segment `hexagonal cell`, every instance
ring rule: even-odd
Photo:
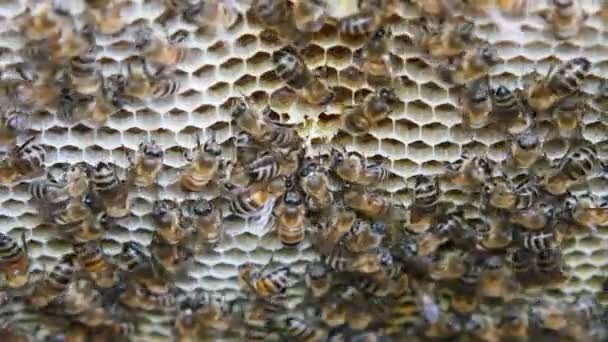
[[[421,137],[423,141],[431,145],[436,145],[445,141],[449,138],[449,134],[448,129],[445,125],[438,123],[431,123],[421,127]]]
[[[435,104],[439,104],[447,100],[447,90],[441,86],[440,86],[433,82],[429,82],[420,85],[419,90],[419,94],[422,101],[427,102],[432,105]]]
[[[353,58],[351,50],[346,47],[342,46],[336,46],[329,48],[326,52],[327,60],[327,64],[335,68],[341,69],[351,67],[350,64]]]
[[[237,56],[246,57],[253,55],[257,51],[258,43],[258,39],[255,35],[251,34],[243,34],[234,42],[233,46],[234,52]]]
[[[309,45],[300,52],[301,57],[303,58],[307,66],[312,69],[316,67],[325,65],[325,52],[323,48],[314,44]]]
[[[349,66],[339,72],[338,76],[339,78],[338,83],[346,86],[352,89],[356,89],[363,86],[365,80],[365,76],[362,71],[357,68],[353,66]]]
[[[231,58],[219,65],[218,75],[224,79],[230,81],[234,80],[242,73],[243,73],[245,69],[245,65],[243,60],[236,58]]]
[[[421,163],[425,161],[433,159],[433,148],[429,145],[422,141],[415,141],[407,146],[407,154],[408,158],[418,163]]]
[[[258,52],[244,61],[247,67],[247,70],[258,75],[263,73],[273,68],[272,56],[266,52]]]

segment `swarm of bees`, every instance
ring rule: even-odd
[[[37,316],[35,327],[27,327],[17,320],[0,321],[0,335],[14,341],[88,341],[131,340],[146,333],[142,327],[148,314],[169,316],[173,340],[356,341],[552,341],[606,341],[608,312],[594,295],[583,294],[558,301],[541,290],[563,286],[571,276],[562,247],[576,236],[592,236],[608,223],[608,196],[594,192],[590,182],[607,176],[603,150],[583,135],[583,118],[589,110],[605,115],[608,81],[601,80],[593,95],[586,92],[593,63],[582,55],[553,63],[546,73],[539,72],[518,88],[500,82],[491,71],[502,62],[497,48],[475,33],[478,15],[509,19],[527,16],[528,0],[465,1],[428,0],[359,0],[355,12],[340,18],[332,17],[328,0],[160,1],[165,10],[156,22],[129,21],[125,14],[132,4],[129,0],[97,1],[47,0],[23,3],[25,10],[13,20],[24,43],[18,52],[20,62],[2,66],[0,116],[0,185],[12,190],[25,183],[41,223],[69,248],[59,259],[41,269],[34,251],[35,231],[0,232],[0,307],[22,305],[27,313]],[[268,102],[260,105],[259,96],[244,93],[224,99],[233,137],[221,141],[215,128],[193,132],[194,147],[183,150],[183,166],[178,171],[174,198],[160,195],[156,188],[166,173],[167,146],[149,136],[141,140],[135,150],[126,152],[126,168],[117,161],[51,163],[51,147],[37,142],[34,116],[48,111],[71,123],[101,126],[118,113],[168,101],[181,94],[187,85],[178,68],[196,57],[184,42],[195,38],[186,30],[167,33],[175,21],[197,33],[221,36],[248,19],[263,29],[259,36],[273,36],[276,45],[267,65],[277,81],[304,103],[325,112],[339,108],[340,132],[363,141],[404,109],[403,80],[394,76],[396,48],[393,34],[405,9],[417,29],[411,44],[433,68],[437,80],[458,94],[463,127],[470,131],[491,130],[506,137],[504,161],[464,147],[459,159],[443,164],[443,172],[404,179],[386,162],[340,145],[315,143],[302,126],[284,121]],[[274,237],[285,250],[296,253],[310,247],[314,255],[301,272],[271,255],[263,265],[247,260],[236,267],[239,295],[234,299],[197,283],[194,291],[179,287],[197,260],[222,249],[232,238],[227,218],[242,220]],[[345,105],[341,88],[307,62],[308,47],[329,27],[346,40],[361,42],[352,60],[369,86]],[[541,17],[557,40],[576,38],[589,15],[577,0],[554,0]],[[156,193],[147,219],[154,229],[148,242],[123,235],[118,250],[107,241],[115,229],[132,225],[135,192]],[[124,59],[119,70],[104,68],[97,40],[123,37],[138,54]],[[404,183],[408,201],[385,191],[387,182]],[[550,143],[561,144],[566,152],[558,158],[546,155],[543,146]],[[447,198],[447,189],[457,189],[467,198],[463,203]]]

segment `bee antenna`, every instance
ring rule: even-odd
[[[29,138],[25,141],[25,142],[15,149],[15,154],[18,154],[20,152],[30,144],[30,143],[37,137],[33,136]]]
[[[25,235],[25,231],[24,230],[21,234],[21,240],[24,251],[26,255],[29,255],[27,242],[26,239]]]

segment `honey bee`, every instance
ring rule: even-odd
[[[356,36],[359,35],[369,35],[380,27],[390,11],[391,4],[390,0],[365,0],[358,2],[359,12],[340,19],[338,23],[338,29],[341,34]]]
[[[103,7],[94,8],[94,7],[89,8],[87,14],[93,24],[94,22],[95,31],[104,35],[116,35],[121,33],[124,29],[127,22],[122,14],[122,10],[128,2],[118,1],[116,2],[112,2]]]
[[[87,95],[93,95],[98,91],[100,83],[100,78],[97,62],[97,48],[92,47],[83,54],[78,56],[72,57],[69,62],[69,72],[68,76],[71,84],[77,92]]]
[[[588,14],[583,11],[581,4],[576,0],[553,0],[553,8],[543,13],[543,17],[548,21],[551,30],[558,39],[567,39],[576,36],[580,30],[584,22],[588,18]]]
[[[386,324],[386,333],[392,336],[411,336],[421,327],[425,324],[424,319],[421,314],[420,302],[416,295],[410,290],[391,303],[387,311]]]
[[[239,282],[242,289],[254,294],[257,298],[266,299],[284,294],[288,286],[290,271],[288,266],[283,266],[273,269],[269,269],[272,259],[260,269],[252,263],[246,263],[238,267],[239,277]]]
[[[580,100],[574,97],[567,97],[557,103],[553,111],[553,120],[555,127],[552,137],[563,139],[572,139],[581,137],[581,129],[580,125],[583,115],[582,106]]]
[[[443,80],[449,83],[462,85],[483,77],[487,76],[491,67],[499,61],[496,48],[490,45],[483,45],[472,50],[468,51],[459,59],[448,65],[440,65],[438,68],[438,73]]]
[[[301,1],[295,1],[293,9],[293,13],[295,25],[298,30],[302,32],[318,32],[326,22],[328,14],[327,5],[325,0],[303,0]]]
[[[571,187],[587,180],[587,178],[597,173],[601,165],[601,161],[599,160],[597,151],[595,147],[587,144],[574,144],[569,150],[567,154],[563,157],[559,163],[557,170],[548,176],[544,182],[544,187],[550,194],[559,195],[566,193]]]
[[[529,249],[521,248],[516,248],[509,251],[507,258],[510,267],[514,275],[521,283],[525,283],[531,281],[531,277],[535,274],[535,253]]]
[[[510,219],[511,222],[519,225],[528,230],[539,230],[545,228],[553,219],[555,214],[555,210],[552,205],[542,202],[538,202],[530,208],[517,211],[513,213]]]
[[[498,324],[501,340],[524,340],[528,338],[529,320],[527,311],[514,305],[510,305],[504,308],[499,319]]]
[[[25,285],[29,280],[29,274],[30,260],[28,254],[27,244],[25,238],[25,233],[22,233],[21,238],[21,246],[11,237],[3,233],[0,233],[0,271],[4,276],[7,285],[11,288],[19,288]]]
[[[439,256],[439,260],[434,264],[430,273],[431,278],[437,280],[456,280],[462,277],[466,269],[464,262],[465,256],[460,253],[456,252],[447,252],[443,253]]]
[[[392,33],[390,27],[381,27],[373,33],[371,37],[364,47],[363,52],[363,70],[368,76],[377,77],[389,77],[392,75],[391,54],[390,56]]]
[[[141,142],[139,146],[135,161],[133,161],[130,155],[128,157],[130,166],[129,171],[129,177],[133,183],[138,187],[146,187],[154,184],[163,166],[164,151],[153,139],[149,142]]]
[[[326,254],[336,246],[351,229],[357,220],[357,215],[353,211],[342,208],[333,208],[332,215],[329,215],[329,220],[320,224],[320,230],[317,235],[316,244],[322,254]]]
[[[317,262],[310,262],[306,268],[304,279],[306,286],[314,298],[318,298],[322,297],[328,293],[331,288],[332,284],[333,276],[331,272],[327,269],[323,263]]]
[[[62,233],[77,242],[84,242],[96,240],[102,238],[105,232],[109,230],[113,221],[111,219],[105,212],[101,212],[96,215],[92,214],[86,216],[80,221],[74,223],[62,230]]]
[[[152,217],[156,227],[155,232],[163,242],[173,245],[178,244],[186,237],[187,233],[183,225],[183,218],[181,209],[177,205],[177,204],[167,200],[156,200],[152,209]]]
[[[194,24],[205,29],[215,29],[220,26],[229,29],[235,26],[238,21],[239,17],[238,9],[235,7],[236,3],[231,3],[226,1],[222,1],[212,0],[214,1],[209,1],[193,3],[186,1],[172,1],[175,2],[182,2],[178,5],[172,4],[173,10],[182,13],[182,17],[187,23]]]
[[[295,50],[289,48],[285,48],[276,52],[273,57],[273,61],[275,66],[275,73],[290,87],[299,92],[305,101],[314,105],[324,106],[331,102],[335,96],[334,91],[321,81],[318,76],[313,73],[308,67],[303,59]]]
[[[299,167],[302,153],[301,150],[294,148],[285,154],[273,152],[262,153],[258,158],[246,166],[248,176],[253,183],[268,182],[277,177],[283,176],[287,177],[295,173]]]
[[[335,271],[340,272],[345,272],[352,271],[352,260],[354,256],[346,249],[342,243],[338,243],[325,250],[321,250],[321,259],[324,264],[329,268]],[[371,252],[367,255],[372,261],[375,257]],[[365,256],[361,256],[361,260],[360,264],[366,261]]]
[[[521,242],[524,248],[529,249],[535,252],[538,252],[545,249],[549,249],[556,248],[560,244],[561,237],[558,233],[554,232],[522,232],[521,235]]]
[[[604,226],[608,220],[608,203],[605,197],[596,196],[587,192],[577,196],[570,194],[566,197],[564,213],[566,218],[581,226],[589,229],[593,232],[597,230],[597,226]]]
[[[327,333],[324,329],[310,323],[305,320],[295,317],[288,316],[282,320],[282,325],[284,329],[285,334],[288,338],[292,338],[301,341],[324,341]]]
[[[294,19],[294,13],[289,6],[288,0],[254,0],[251,5],[250,9],[252,14],[261,22],[263,26],[269,29],[272,29],[278,33],[279,37],[286,41],[295,41],[298,46],[303,45],[311,38],[303,32],[299,32],[296,26],[297,24]]]
[[[366,133],[380,122],[388,117],[398,103],[399,99],[392,88],[380,88],[367,96],[362,104],[346,107],[342,113],[345,130],[354,135],[361,135]]]
[[[103,162],[99,162],[93,169],[90,182],[103,203],[106,212],[109,217],[117,218],[126,216],[130,211],[129,191],[125,181],[120,179],[118,175],[114,164]]]
[[[303,140],[295,129],[295,125],[284,123],[270,119],[269,114],[271,110],[268,106],[262,111],[263,119],[266,123],[265,125],[269,128],[266,132],[259,137],[256,138],[256,142],[262,147],[279,148],[293,148],[302,146]]]
[[[449,1],[443,0],[416,0],[415,3],[419,9],[425,17],[430,17],[445,18],[452,14],[455,8],[454,4]]]
[[[277,206],[275,210],[276,220],[276,231],[277,229],[279,239],[284,246],[294,247],[301,243],[305,237],[305,220],[306,208],[301,194],[297,190],[293,189],[286,192]]]
[[[74,256],[73,254],[66,254],[53,268],[50,274],[35,285],[28,302],[32,305],[37,308],[45,307],[56,298],[65,292],[68,286],[74,279],[76,270]]]
[[[504,86],[499,86],[492,94],[493,101],[492,110],[493,108],[492,114],[497,116],[497,120],[502,121],[502,126],[506,128],[506,132],[513,135],[520,134],[530,129],[534,123],[534,113],[528,108],[524,106],[521,100],[521,92],[519,89],[513,92]]]
[[[229,183],[225,183],[224,186],[231,195],[230,208],[233,214],[246,218],[262,216],[272,208],[276,199],[284,193],[286,189],[286,179],[283,177],[277,177],[266,184],[258,183],[246,187],[242,187]]]
[[[134,58],[127,63],[128,76],[125,81],[124,88],[124,94],[141,101],[145,101],[149,98],[158,99],[162,99],[175,94],[180,90],[180,83],[173,77],[164,73],[162,68],[153,73],[148,69],[148,65],[146,60],[142,58]]]
[[[503,261],[496,256],[493,256],[485,260],[484,268],[480,274],[479,285],[479,293],[482,297],[490,299],[501,299],[508,301],[512,298],[517,291],[518,285],[512,277],[506,272]]]
[[[541,157],[545,157],[542,151],[542,146],[537,134],[530,130],[529,130],[512,137],[510,147],[510,155],[508,163],[520,169],[527,169],[534,165]]]
[[[145,286],[139,283],[135,283],[128,287],[126,291],[121,294],[119,299],[121,303],[130,308],[148,311],[168,311],[173,310],[176,304],[176,299],[174,294],[168,291],[163,293],[158,293],[151,291]]]
[[[371,250],[380,246],[381,241],[385,231],[385,226],[381,223],[377,222],[371,223],[363,221],[357,221],[351,228],[351,229],[344,237],[344,244],[347,249],[354,253],[359,253]]]
[[[425,53],[435,58],[451,58],[460,55],[471,43],[473,36],[474,25],[470,22],[465,22],[456,24],[444,24],[434,20],[424,19],[420,26],[420,33],[417,44]]]
[[[149,263],[149,255],[145,251],[146,247],[138,242],[134,241],[128,241],[123,243],[120,253],[114,256],[113,260],[116,265],[121,271],[128,272],[132,272],[137,269]]]
[[[260,138],[271,131],[271,127],[266,120],[265,120],[252,109],[246,98],[244,99],[236,99],[232,102],[230,111],[232,117],[235,122],[236,126],[256,140]]]
[[[342,152],[332,147],[331,154],[333,162],[332,164],[332,168],[336,175],[344,181],[355,184],[359,184],[361,175],[365,166],[365,158],[359,153],[354,151],[348,152],[345,150]]]
[[[35,137],[32,137],[23,144],[12,149],[7,155],[5,154],[0,161],[0,184],[9,184],[21,179],[33,177],[42,172],[44,168],[46,159],[46,151],[43,146],[31,143]]]
[[[221,153],[220,146],[216,143],[213,134],[211,139],[202,146],[198,137],[195,157],[185,154],[184,155],[187,161],[191,163],[183,172],[180,179],[180,184],[184,190],[196,192],[200,191],[212,180],[218,175],[222,166],[222,161],[219,157]]]
[[[562,280],[565,276],[565,268],[562,262],[562,255],[561,251],[557,248],[547,248],[549,249],[544,249],[538,252],[536,256],[536,266],[538,271],[540,275],[549,279]]]
[[[20,133],[24,132],[29,125],[31,112],[25,108],[18,106],[6,106],[0,110],[0,144],[5,145],[13,145],[16,143],[17,137]]]
[[[22,19],[20,27],[23,35],[29,40],[34,40],[45,39],[60,36],[62,32],[62,24],[64,24],[56,14],[48,3],[40,4],[32,8],[28,8],[27,12]]]
[[[602,79],[599,83],[595,94],[593,98],[591,103],[592,107],[604,114],[608,112],[608,80]]]
[[[464,331],[470,336],[471,336],[477,340],[487,342],[496,342],[500,341],[495,320],[490,316],[485,314],[477,313],[473,313],[466,322],[464,327]]]
[[[560,100],[574,93],[580,88],[591,68],[591,62],[584,57],[578,57],[566,62],[555,69],[554,65],[551,66],[544,78],[540,79],[536,79],[526,86],[525,93],[528,104],[534,109],[538,111],[543,111],[548,109]]]
[[[492,171],[491,161],[484,156],[471,156],[467,150],[464,150],[460,159],[446,165],[446,179],[452,184],[467,189],[475,189],[485,181],[490,175]]]
[[[42,203],[50,205],[55,205],[59,204],[64,203],[70,200],[70,195],[65,187],[61,183],[54,179],[47,179],[41,180],[37,180],[30,183],[28,187],[28,191],[32,196],[36,200]]]
[[[180,63],[188,59],[189,51],[186,47],[179,45],[179,41],[184,39],[187,37],[180,37],[174,41],[166,41],[157,36],[149,27],[144,26],[139,28],[135,32],[134,42],[135,48],[141,51],[141,55],[145,60],[147,62],[161,66],[161,70],[165,68],[173,68]]]
[[[245,305],[243,309],[243,318],[247,331],[245,337],[247,341],[262,340],[269,339],[273,333],[269,329],[272,324],[273,318],[277,316],[278,313],[284,310],[283,306],[277,302],[261,299],[254,299]]]
[[[98,242],[91,241],[74,245],[74,251],[76,255],[76,259],[81,268],[84,269],[96,285],[102,288],[106,288],[114,286],[118,281],[118,275],[117,268],[103,251]]]
[[[209,201],[202,198],[195,201],[192,205],[191,211],[193,215],[193,228],[195,229],[197,242],[197,246],[202,244],[207,245],[216,245],[222,242],[224,238],[223,217],[223,211],[210,201]]]
[[[424,335],[429,339],[436,338],[445,338],[450,339],[456,337],[462,331],[463,327],[461,322],[459,318],[456,314],[452,312],[442,313],[438,318],[436,322],[430,324],[428,328],[424,331]]]
[[[70,200],[57,206],[51,213],[52,222],[58,225],[62,226],[74,224],[80,225],[83,221],[92,216],[95,209],[97,207],[93,196],[87,193],[86,195],[70,199]]]
[[[482,78],[468,83],[465,88],[463,95],[461,99],[463,111],[463,122],[466,127],[477,129],[487,126],[490,122],[490,115],[492,112],[492,100],[491,100],[489,83],[487,78]]]
[[[483,194],[487,199],[489,205],[495,208],[504,209],[511,209],[515,207],[517,200],[517,196],[513,186],[505,176],[495,177],[488,180],[486,184],[484,184],[482,190]]]
[[[393,213],[393,203],[385,196],[377,192],[367,190],[363,188],[349,188],[344,191],[344,203],[347,207],[351,208],[362,215],[369,218],[389,218]]]
[[[300,169],[299,173],[300,179],[300,185],[306,196],[306,205],[309,210],[318,212],[329,208],[333,203],[333,194],[330,189],[329,180],[327,174],[324,169],[320,167],[317,163],[309,163]]]
[[[187,264],[187,262],[193,257],[193,251],[180,244],[170,244],[163,241],[155,234],[150,245],[150,253],[152,258],[157,264],[161,266],[164,271],[171,275],[177,274],[183,270]]]

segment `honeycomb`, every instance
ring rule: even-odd
[[[412,20],[420,15],[413,4],[404,2],[392,18],[394,72],[393,87],[404,105],[364,136],[354,137],[341,130],[340,112],[343,107],[358,102],[373,90],[355,62],[364,39],[339,36],[334,23],[325,24],[302,53],[309,68],[324,70],[327,83],[338,91],[336,101],[324,108],[303,103],[273,72],[272,53],[283,46],[276,34],[262,28],[243,4],[240,8],[239,18],[233,27],[212,32],[201,30],[175,17],[161,23],[165,7],[164,1],[133,0],[122,10],[121,17],[132,25],[142,22],[153,23],[155,29],[170,37],[181,30],[190,33],[182,44],[191,50],[187,59],[179,64],[175,73],[183,85],[178,94],[161,100],[150,100],[139,106],[127,106],[101,124],[86,121],[74,122],[59,116],[54,112],[42,112],[32,119],[31,131],[48,150],[47,166],[51,171],[67,163],[111,161],[123,168],[127,167],[127,154],[136,151],[141,140],[154,139],[163,147],[165,154],[163,170],[155,186],[132,193],[132,212],[107,234],[103,249],[110,254],[118,253],[122,242],[134,240],[148,245],[154,230],[150,215],[152,204],[157,199],[176,199],[185,204],[200,195],[182,192],[176,182],[181,168],[187,164],[182,153],[195,145],[194,134],[200,131],[203,141],[214,131],[225,155],[232,157],[235,141],[229,110],[230,100],[247,93],[258,108],[269,105],[280,114],[282,122],[298,124],[315,152],[326,153],[331,146],[344,146],[370,157],[389,161],[391,170],[398,176],[381,185],[397,198],[407,202],[406,190],[414,175],[441,173],[444,162],[457,160],[464,149],[486,154],[494,161],[506,159],[505,135],[491,128],[471,130],[463,126],[458,96],[459,88],[445,83],[435,74],[436,63],[425,58],[414,44],[416,28]],[[535,73],[544,75],[552,64],[585,55],[594,65],[582,91],[591,94],[608,71],[607,36],[596,0],[582,0],[583,7],[590,15],[576,38],[561,41],[554,38],[539,15],[549,5],[544,1],[529,1],[528,16],[507,19],[494,15],[475,17],[475,36],[497,47],[501,61],[490,72],[492,86],[521,87]],[[247,261],[264,265],[273,255],[275,261],[290,265],[294,273],[302,273],[306,262],[317,258],[307,241],[294,249],[283,247],[276,237],[276,232],[229,214],[225,219],[226,239],[218,248],[195,257],[186,274],[175,283],[183,290],[201,288],[232,298],[238,297],[237,267]],[[34,273],[50,269],[60,257],[71,250],[71,245],[54,234],[52,228],[42,222],[25,183],[0,187],[0,231],[17,238],[25,231]],[[554,292],[559,296],[571,296],[579,292],[598,292],[608,268],[607,248],[608,230],[600,227],[596,234],[576,236],[564,249],[566,263],[572,270],[572,276]],[[25,43],[13,23],[25,10],[29,1],[2,1],[0,8],[2,36],[0,62],[4,67],[22,60],[17,50]],[[98,58],[105,76],[122,70],[126,59],[136,54],[130,30],[114,35],[97,35],[96,40],[101,48]],[[148,315],[141,328],[142,340],[165,340],[171,336],[170,315]],[[601,113],[585,110],[583,136],[593,143],[604,147],[608,130]],[[566,146],[558,141],[549,141],[542,145],[548,157],[558,159],[566,153]],[[357,1],[342,1],[332,8],[333,16],[340,17],[354,13]],[[457,189],[447,189],[445,198],[464,204],[469,198]],[[605,182],[599,179],[590,182],[594,191],[604,193]],[[219,191],[208,191],[203,196],[208,199],[219,197]]]

